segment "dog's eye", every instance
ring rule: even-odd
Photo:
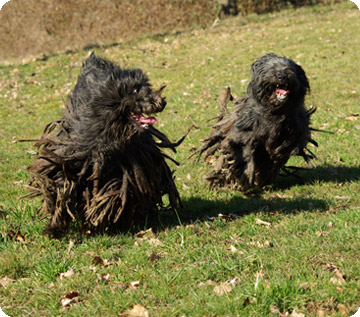
[[[134,95],[138,93],[138,89],[136,88],[135,87],[132,91],[132,95],[133,93]]]

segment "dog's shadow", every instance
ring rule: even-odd
[[[279,176],[276,180],[272,186],[273,189],[278,190],[282,190],[290,188],[296,185],[311,185],[317,183],[331,182],[342,183],[360,180],[360,166],[355,166],[351,167],[345,166],[335,166],[330,165],[326,166],[319,166],[314,168],[310,168],[296,173],[296,177],[290,175],[288,176]]]
[[[154,231],[162,231],[166,228],[171,228],[180,225],[186,225],[198,222],[203,222],[218,216],[220,214],[227,215],[231,214],[237,216],[234,218],[240,217],[261,211],[265,213],[275,212],[281,214],[285,214],[298,213],[302,211],[319,212],[326,211],[329,207],[325,200],[302,197],[293,199],[277,198],[269,199],[265,199],[257,195],[251,197],[239,196],[226,200],[210,200],[199,197],[191,197],[183,200],[184,208],[179,209],[176,217],[172,212],[160,213],[158,217],[150,217],[147,223],[147,227],[152,227]]]
[[[233,214],[237,216],[242,216],[261,211],[266,212],[276,212],[280,214],[285,214],[298,213],[303,211],[318,212],[322,212],[328,210],[329,206],[326,200],[303,197],[291,199],[287,198],[274,198],[268,199],[262,198],[260,194],[247,196],[241,194],[229,200],[210,200],[200,197],[191,197],[183,200],[184,208],[178,211],[179,220],[172,213],[160,214],[161,223],[150,222],[154,230],[162,230],[162,227],[170,228],[181,224],[185,225],[199,221],[205,221],[220,214]],[[332,166],[320,166],[318,167],[299,172],[297,177],[290,176],[286,177],[278,177],[276,181],[271,187],[273,191],[288,189],[297,185],[310,185],[325,182],[330,182],[343,183],[360,180],[360,167]],[[213,195],[216,196],[216,190]]]

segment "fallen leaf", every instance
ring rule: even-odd
[[[238,216],[234,214],[230,213],[231,214],[225,214],[219,213],[217,217],[209,217],[207,218],[211,221],[214,221],[218,219],[219,218],[223,221],[225,222],[228,221],[238,218]]]
[[[189,189],[190,187],[184,183],[182,186],[182,189],[185,190]]]
[[[262,225],[267,227],[271,227],[271,223],[267,222],[257,218],[255,223],[259,225]]]
[[[325,317],[326,316],[325,311],[326,310],[320,309],[318,310],[317,311],[317,317]]]
[[[346,120],[351,121],[358,121],[359,115],[352,115],[354,116],[350,116],[346,117]]]
[[[89,270],[96,273],[97,270],[95,266],[89,266]]]
[[[336,285],[340,285],[344,284],[344,281],[336,277],[331,277],[330,280],[330,282]]]
[[[149,317],[149,313],[148,312],[144,307],[139,304],[137,304],[133,306],[132,305],[131,310],[127,310],[121,313],[120,314],[121,317]]]
[[[244,306],[248,305],[250,302],[250,297],[247,297],[243,300],[242,305]]]
[[[330,280],[333,284],[337,285],[341,285],[345,283],[346,283],[346,279],[345,275],[343,275],[340,271],[338,267],[332,264],[327,264],[326,267],[329,270],[334,273],[335,276],[330,278]]]
[[[337,286],[336,289],[338,291],[341,293],[343,293],[343,289],[341,287]]]
[[[161,259],[161,255],[158,254],[154,252],[153,252],[148,256],[148,260],[152,262],[156,261],[160,259]]]
[[[339,304],[338,303],[337,308],[341,314],[341,315],[346,316],[347,314],[347,310],[344,304]]]
[[[69,270],[63,273],[60,273],[60,277],[59,275],[60,280],[63,280],[65,278],[69,278],[73,276],[74,274],[75,276],[75,270],[72,268],[69,269]]]
[[[74,244],[74,241],[71,239],[70,238],[69,245],[67,251],[68,255],[70,253],[72,248],[73,248]]]
[[[349,196],[334,196],[334,199],[341,200],[349,200],[352,198]]]
[[[197,285],[200,287],[205,286],[212,286],[216,285],[216,282],[210,279],[208,280],[204,283],[205,282],[201,282]]]
[[[140,286],[141,282],[139,281],[132,281],[134,282],[130,282],[129,287],[130,285],[130,288],[134,289],[138,289]]]
[[[98,265],[106,267],[113,265],[114,265],[114,262],[110,260],[104,259],[103,259],[99,256],[95,256],[92,260],[92,264],[94,265]]]
[[[257,246],[259,248],[269,247],[273,247],[273,244],[267,240],[265,240],[264,243],[262,243],[258,241],[255,243],[256,242],[251,242],[248,244],[255,246]]]
[[[15,234],[15,231],[11,230],[8,231],[8,237],[12,240],[17,241],[15,242],[25,243],[26,243],[26,242],[25,238],[26,234],[23,235],[20,230],[19,228]]]
[[[151,238],[147,240],[150,245],[157,246],[164,246],[164,245],[159,239],[155,238]]]
[[[221,296],[225,294],[227,294],[231,292],[233,288],[232,286],[226,283],[222,283],[219,285],[214,287],[214,291],[216,295]]]
[[[305,314],[296,312],[296,310],[294,309],[290,316],[293,317],[305,317]]]
[[[318,231],[315,233],[318,237],[322,236],[326,236],[330,234],[331,232],[332,231],[328,231],[322,232]]]
[[[104,274],[98,274],[98,278],[99,278],[101,282],[103,282],[107,283],[108,279],[109,281],[110,275],[111,274],[102,273]]]
[[[240,255],[244,254],[244,252],[240,250],[239,250],[235,247],[232,245],[230,245],[230,252],[236,254],[240,254]]]
[[[319,284],[318,283],[314,283],[304,282],[299,284],[300,288],[305,289],[307,289],[311,287],[315,287]]]
[[[270,312],[274,313],[275,314],[279,314],[282,312],[277,307],[273,305],[273,306],[270,307]]]
[[[60,299],[60,305],[63,307],[67,307],[74,303],[76,303],[80,301],[79,294],[78,292],[71,292]]]
[[[236,277],[231,280],[226,282],[228,284],[232,286],[232,287],[236,287],[238,285],[242,283],[240,279],[241,278]]]
[[[145,239],[146,238],[155,238],[155,235],[151,227],[150,229],[143,231],[141,231],[135,234],[134,237],[139,238]]]
[[[4,288],[6,289],[7,288],[9,284],[13,283],[17,282],[16,281],[6,276],[0,280],[0,285]]]

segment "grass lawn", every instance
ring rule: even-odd
[[[113,235],[82,236],[74,232],[60,240],[49,239],[41,234],[47,220],[38,211],[42,201],[17,198],[27,193],[26,185],[29,177],[26,168],[34,159],[33,142],[23,143],[16,140],[38,138],[47,123],[61,116],[63,101],[75,84],[81,65],[90,51],[81,51],[52,56],[45,60],[37,60],[25,65],[0,66],[0,295],[0,307],[8,316],[115,316],[132,312],[145,317],[145,310],[152,316],[263,316],[291,314],[295,316],[352,316],[360,306],[360,118],[359,54],[360,46],[360,11],[349,0],[329,6],[316,6],[262,15],[232,18],[217,23],[209,29],[195,29],[187,32],[144,37],[119,46],[96,49],[97,54],[115,61],[124,67],[140,67],[146,71],[155,87],[165,82],[168,106],[158,117],[159,128],[173,140],[179,139],[191,122],[196,125],[173,158],[182,163],[180,167],[168,162],[176,171],[176,181],[185,207],[179,211],[179,219],[171,213],[161,213],[158,220],[140,224],[130,232]],[[244,95],[249,79],[249,67],[255,59],[270,52],[292,58],[303,67],[310,81],[311,94],[307,96],[306,105],[318,108],[312,119],[312,126],[335,133],[313,133],[320,147],[312,149],[317,154],[316,167],[300,173],[301,179],[279,177],[273,185],[251,196],[228,190],[210,191],[202,178],[211,167],[186,158],[210,132],[210,120],[219,112],[216,98],[221,87],[229,85],[236,96]],[[301,159],[292,157],[290,165],[305,166]],[[151,228],[142,238],[132,233]]]

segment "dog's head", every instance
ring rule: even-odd
[[[150,125],[156,124],[157,120],[149,115],[162,111],[166,105],[165,98],[161,96],[164,86],[157,90],[152,89],[148,79],[141,69],[123,69],[109,61],[98,57],[93,52],[90,57],[83,63],[82,71],[78,78],[78,81],[71,97],[72,111],[72,117],[76,117],[77,127],[73,127],[78,131],[78,135],[83,134],[88,140],[91,135],[97,139],[101,138],[103,143],[123,143],[127,141],[138,132],[142,132]]]
[[[252,79],[247,88],[247,93],[257,100],[261,104],[270,106],[272,110],[277,110],[282,108],[293,107],[297,105],[303,104],[305,95],[310,89],[307,78],[303,69],[293,61],[285,57],[280,57],[274,54],[268,54],[256,60],[251,67]]]

